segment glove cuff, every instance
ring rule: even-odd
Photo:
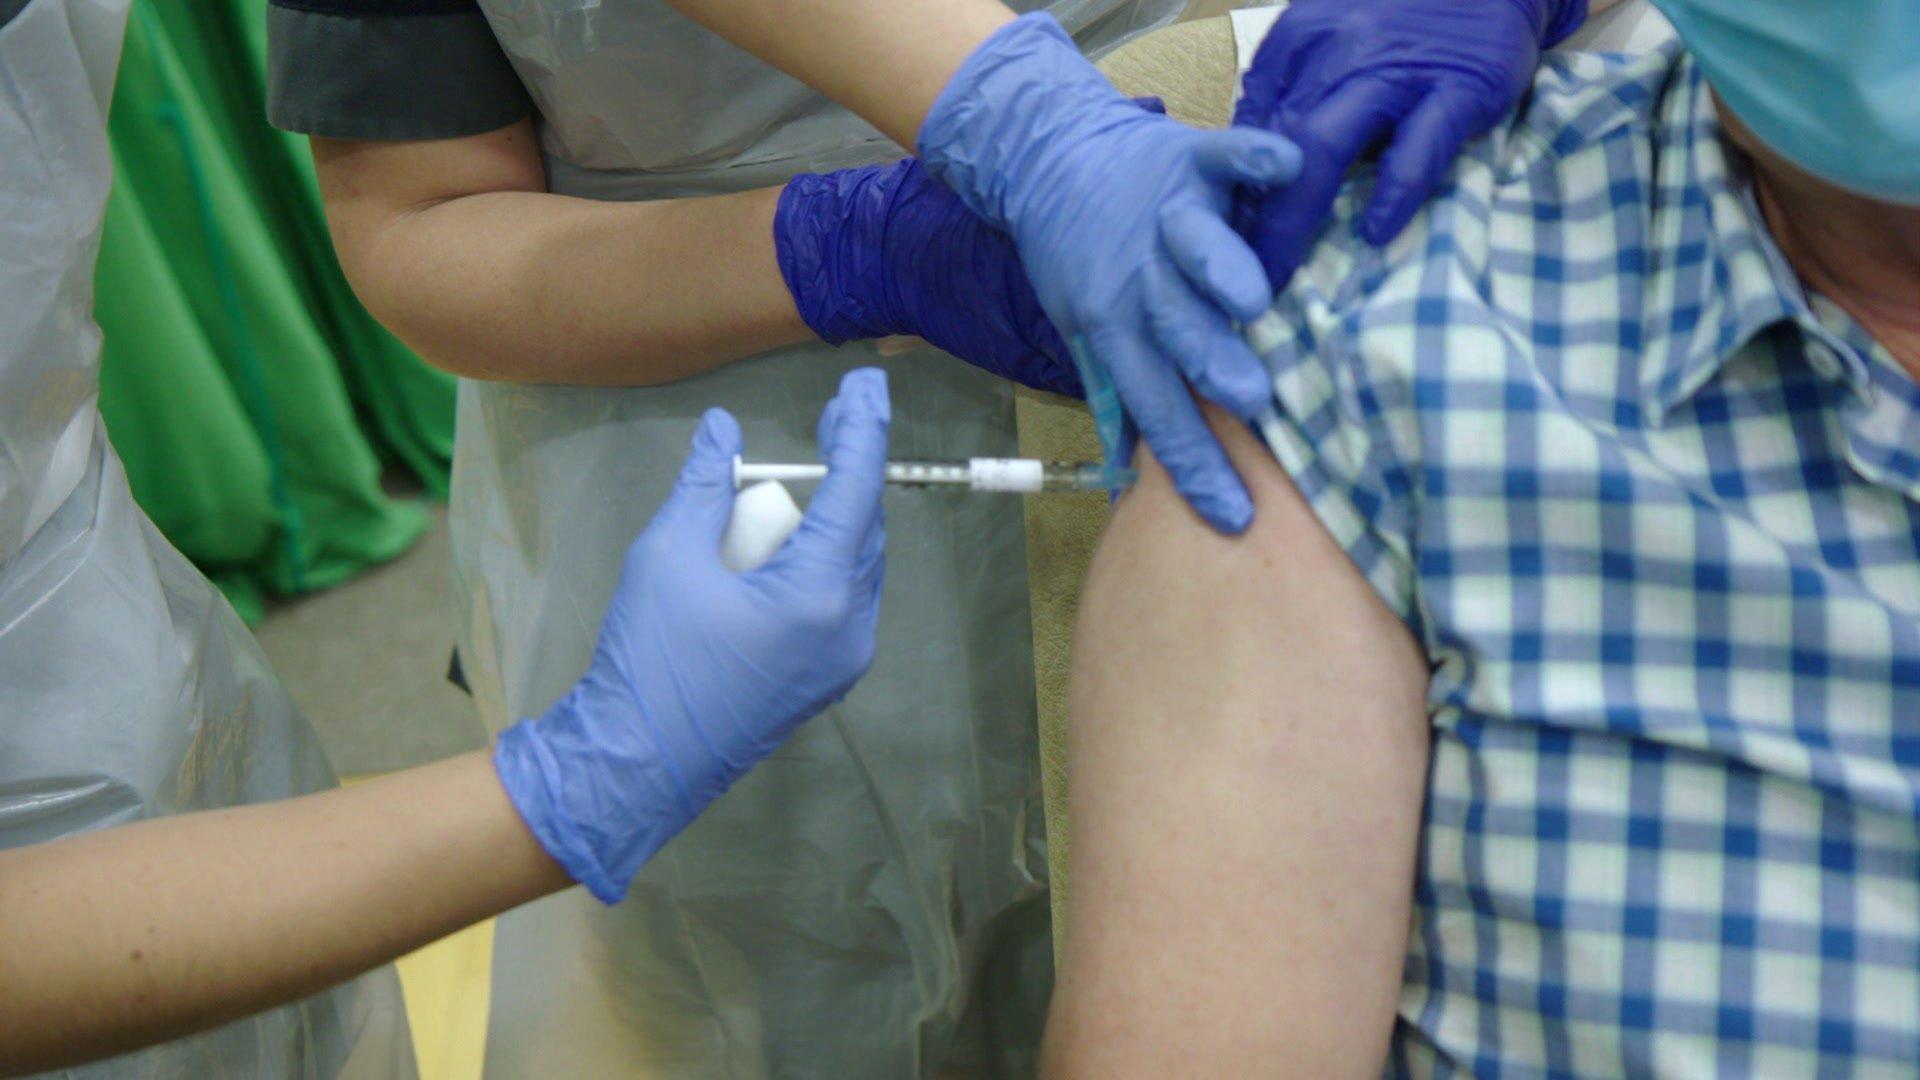
[[[893,191],[909,161],[886,165],[861,167],[824,174],[802,174],[791,179],[779,195],[774,222],[775,255],[783,277],[803,322],[828,345],[913,332],[894,309],[883,286],[890,278],[883,264],[885,227]]]
[[[1570,36],[1586,22],[1589,10],[1588,0],[1549,0],[1546,20],[1541,33],[1541,45],[1543,49],[1555,46]]]
[[[588,678],[536,720],[523,720],[502,732],[494,745],[494,766],[509,799],[544,850],[600,901],[611,906],[623,899],[632,880],[646,861],[693,820],[699,809],[663,754],[650,746],[609,746],[609,735],[588,719],[602,710],[579,707],[582,695],[591,695]],[[604,777],[599,762],[611,754],[622,759],[619,779]],[[629,712],[635,705],[622,700],[620,707]]]
[[[1006,232],[1017,233],[1015,220],[1028,188],[1046,183],[1047,162],[1060,147],[1078,145],[1072,132],[1118,109],[1130,118],[1141,113],[1082,54],[1051,13],[1027,13],[998,28],[968,56],[936,98],[919,132],[916,149],[927,170],[953,190],[974,213]]]

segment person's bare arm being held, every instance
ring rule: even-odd
[[[1404,957],[1428,749],[1425,660],[1408,633],[1324,531],[1272,457],[1245,428],[1215,412],[1211,420],[1260,509],[1252,529],[1238,539],[1221,537],[1192,516],[1159,468],[1149,463],[1137,488],[1121,501],[1089,575],[1076,639],[1069,744],[1074,837],[1066,947],[1047,1037],[1046,1071],[1053,1076],[1263,1075],[1377,1076],[1387,1051]]]

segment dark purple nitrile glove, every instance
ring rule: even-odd
[[[927,174],[918,161],[910,160],[793,178],[781,193],[774,226],[777,259],[803,320],[828,343],[893,335],[913,335],[980,368],[1039,389],[1081,397],[1083,390],[1067,349],[1033,292],[1010,238],[976,217],[950,190]]]
[[[951,190],[931,177],[917,160],[796,176],[781,193],[774,226],[777,260],[804,322],[828,343],[893,335],[914,335],[985,370],[1035,388],[1080,397],[1083,391],[1076,367],[1033,291],[1010,238],[974,215]],[[1134,100],[1144,111],[1165,115],[1164,102],[1145,96]]]
[[[1362,239],[1379,246],[1397,235],[1434,191],[1466,143],[1489,130],[1524,97],[1543,49],[1557,43],[1585,21],[1587,0],[1294,0],[1257,50],[1235,111],[1235,124],[1277,132],[1298,144],[1305,155],[1302,172],[1290,185],[1267,190],[1243,188],[1236,201],[1234,223],[1257,251],[1275,288],[1283,288],[1310,248],[1352,163],[1386,138],[1377,185],[1358,223]]]

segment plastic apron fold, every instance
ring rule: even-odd
[[[34,0],[0,28],[0,467],[0,847],[16,847],[146,818],[289,796],[334,784],[320,748],[230,607],[161,536],[135,505],[97,412],[99,334],[90,317],[93,265],[111,172],[104,117],[130,0]],[[217,1029],[66,1073],[75,1076],[411,1077],[412,1053],[395,977],[386,969],[333,990]]]

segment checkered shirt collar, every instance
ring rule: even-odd
[[[1714,378],[1728,361],[1762,333],[1782,324],[1830,350],[1837,363],[1815,368],[1820,377],[1840,382],[1864,401],[1871,393],[1871,373],[1857,336],[1837,331],[1821,319],[1786,258],[1768,232],[1754,196],[1750,171],[1726,142],[1708,86],[1690,56],[1682,58],[1674,77],[1683,87],[1668,95],[1659,120],[1665,132],[1656,140],[1658,197],[1651,210],[1652,236],[1681,237],[1694,228],[1689,218],[1704,211],[1706,255],[1690,262],[1676,258],[1671,268],[1655,278],[1664,311],[1675,312],[1686,295],[1710,298],[1691,327],[1675,326],[1664,350],[1653,350],[1642,372],[1641,388],[1649,416],[1656,424]]]

